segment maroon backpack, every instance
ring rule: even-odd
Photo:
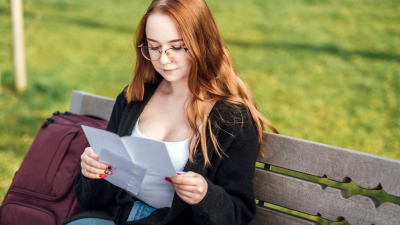
[[[75,179],[81,169],[80,164],[81,160],[80,157],[84,150],[89,145],[81,126],[82,125],[90,126],[102,129],[106,128],[108,121],[100,117],[88,115],[80,115],[69,113],[62,114],[57,111],[45,122],[39,130],[31,146],[14,178],[1,206],[0,217],[0,225],[19,225],[23,224],[38,225],[58,225],[71,216],[83,211],[78,205],[73,188]]]

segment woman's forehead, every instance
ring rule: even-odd
[[[164,14],[156,13],[157,14],[150,15],[147,20],[146,27],[146,34],[147,38],[157,42],[162,43],[160,44],[168,43],[173,40],[177,40],[181,39],[181,36],[180,36],[172,19],[170,16]]]

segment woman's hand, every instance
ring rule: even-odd
[[[98,161],[99,157],[99,156],[94,153],[91,147],[87,147],[84,152],[81,156],[81,166],[82,170],[81,171],[83,175],[84,176],[88,178],[95,179],[99,179],[107,177],[106,173],[105,175],[105,170],[107,169],[109,165],[107,164],[102,163]]]
[[[166,180],[171,182],[178,196],[184,201],[189,204],[196,204],[202,201],[206,195],[208,190],[208,184],[204,177],[199,174],[189,171],[176,177],[166,178]]]

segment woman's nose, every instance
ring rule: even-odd
[[[170,51],[163,52],[165,51],[161,52],[160,60],[159,58],[161,64],[167,64],[172,62],[168,56],[169,52]]]

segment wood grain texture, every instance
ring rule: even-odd
[[[109,119],[111,115],[112,109],[114,105],[115,101],[114,99],[103,97],[101,96],[85,95],[83,99],[82,105],[82,109],[81,114],[92,114],[100,116],[106,119]]]
[[[257,212],[256,216],[252,222],[251,225],[301,225],[322,225],[322,223],[315,221],[309,220],[305,218],[303,218],[290,214],[269,208],[260,206],[257,206]]]
[[[351,225],[389,225],[400,224],[400,204],[391,203],[389,202],[381,204],[380,200],[374,197],[361,195],[351,196],[347,190],[338,188],[331,187],[327,185],[306,180],[271,171],[256,168],[254,180],[253,182],[256,199],[315,216],[321,215],[322,218],[333,221],[341,221],[345,218]]]
[[[353,180],[355,184],[364,189],[379,189],[383,188],[388,194],[395,196],[400,197],[400,161],[346,149],[291,137],[264,132],[263,139],[263,149],[266,157],[258,157],[257,161],[300,172],[320,177],[327,177],[328,179],[340,182],[349,182]]]
[[[105,97],[84,92],[80,91],[73,91],[71,98],[70,111],[74,113],[81,114],[90,114],[99,116],[109,120],[111,114],[114,103],[115,103],[115,99]]]
[[[70,106],[69,111],[73,113],[80,114],[82,106],[83,96],[87,93],[82,91],[73,90],[71,96]]]

